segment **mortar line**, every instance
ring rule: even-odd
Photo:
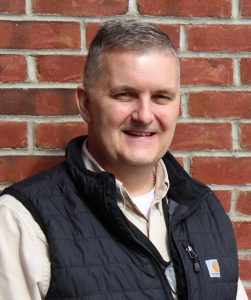
[[[36,64],[36,60],[34,56],[28,56],[27,59],[27,65],[28,75],[29,81],[37,83],[37,77]]]
[[[167,25],[178,25],[176,24],[185,25],[187,24],[192,25],[251,25],[251,19],[247,17],[236,19],[231,16],[226,18],[218,17],[177,17],[155,16],[140,16],[140,20],[143,22],[157,23],[157,24],[161,23]],[[0,14],[0,19],[8,21],[37,21],[48,22],[52,21],[57,22],[79,22],[82,20],[89,23],[96,22],[104,22],[110,20],[117,19],[118,17],[117,15],[111,16],[92,17],[88,16],[71,16],[53,15],[55,14],[37,15],[33,14],[29,15],[14,15]],[[128,20],[133,16],[126,13],[123,15],[119,15],[120,19]],[[30,10],[30,6],[28,4],[28,10]],[[139,17],[136,14],[135,17]]]
[[[133,17],[135,17],[139,15],[138,9],[137,2],[136,0],[129,0],[128,3],[128,8],[127,15]]]
[[[236,120],[237,121],[232,122],[232,144],[233,150],[238,151],[242,150],[241,149],[240,144],[240,137],[239,126],[240,122]]]
[[[32,15],[32,0],[26,0],[25,5],[25,11],[27,16],[31,17]]]
[[[234,19],[238,19],[240,16],[240,1],[238,0],[232,0],[231,5],[232,3],[232,18]]]
[[[181,25],[180,28],[180,52],[183,53],[185,51],[187,51],[187,34],[186,27],[183,25]]]
[[[233,61],[233,73],[234,85],[239,86],[241,86],[240,73],[240,58],[238,57],[239,58],[234,58]]]

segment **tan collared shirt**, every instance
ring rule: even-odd
[[[7,195],[0,196],[0,300],[39,300],[44,299],[48,290],[51,275],[50,270],[50,262],[48,252],[48,244],[44,234],[27,209],[18,201],[13,196]],[[129,195],[123,187],[122,183],[117,182],[118,193],[120,197],[119,205],[125,214],[153,243],[165,259],[168,260],[167,239],[166,228],[164,221],[161,200],[166,193],[169,185],[167,176],[163,162],[160,161],[156,170],[156,189],[150,211],[148,220],[135,208],[131,209],[132,202]],[[86,167],[92,170],[98,170],[100,166],[96,165],[91,159],[88,152],[85,161]],[[248,300],[246,294],[240,281],[239,280],[238,292],[236,300]]]

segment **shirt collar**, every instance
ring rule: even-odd
[[[105,171],[101,166],[94,158],[90,153],[87,148],[87,140],[89,139],[85,139],[82,145],[82,157],[86,168],[91,171],[96,172],[100,172]]]

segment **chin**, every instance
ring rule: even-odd
[[[141,156],[142,157],[138,157],[132,158],[133,157],[123,159],[124,163],[128,165],[128,166],[137,167],[143,167],[152,166],[156,164],[156,162],[160,159],[149,159],[149,157],[144,158]]]

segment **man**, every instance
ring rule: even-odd
[[[156,27],[132,21],[110,21],[98,32],[91,45],[85,67],[84,84],[77,91],[77,102],[81,115],[88,125],[88,137],[80,137],[70,142],[66,151],[66,161],[50,170],[7,188],[1,197],[0,254],[0,298],[9,300],[70,299],[102,300],[107,299],[169,299],[216,300],[247,299],[241,283],[238,284],[238,262],[236,245],[231,224],[219,202],[207,187],[191,178],[168,152],[173,137],[180,106],[179,62],[169,37]]]

